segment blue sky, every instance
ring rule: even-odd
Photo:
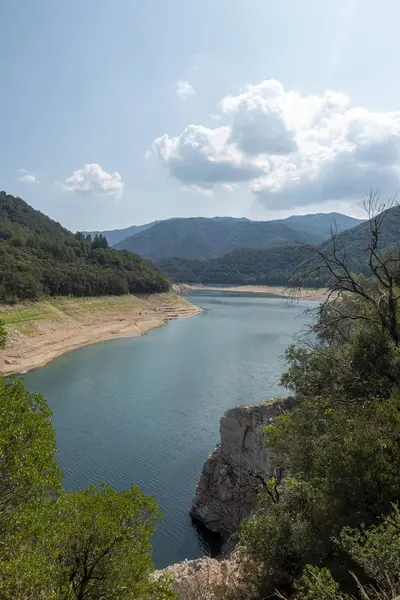
[[[275,218],[295,213],[337,210],[361,216],[360,199],[369,188],[379,186],[386,195],[396,191],[400,178],[400,85],[398,80],[400,3],[396,0],[142,0],[3,0],[0,4],[1,147],[0,188],[15,194],[73,230],[118,228],[173,216],[233,215],[259,219]]]

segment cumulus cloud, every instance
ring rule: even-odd
[[[30,184],[39,184],[40,182],[36,175],[33,173],[25,169],[19,169],[18,171],[20,175],[19,176],[19,181]]]
[[[118,172],[110,173],[103,170],[99,164],[84,164],[83,168],[74,171],[72,175],[58,184],[66,191],[75,192],[89,195],[100,193],[117,197],[123,193],[124,185],[121,176]]]
[[[213,129],[191,124],[181,135],[171,139],[166,135],[156,139],[153,145],[154,150],[163,164],[168,167],[170,173],[188,187],[192,187],[204,190],[210,190],[216,185],[222,183],[231,183],[251,180],[263,174],[265,168],[257,165],[255,161],[250,161],[238,150],[234,144],[229,143],[230,127],[221,127]]]
[[[184,100],[191,96],[195,94],[194,88],[190,85],[188,81],[184,80],[179,80],[176,84],[176,92],[178,96]]]
[[[391,194],[400,184],[400,112],[374,112],[362,107],[352,106],[350,99],[344,93],[327,91],[320,95],[305,95],[293,90],[287,90],[277,80],[267,80],[255,85],[249,85],[240,93],[223,98],[219,104],[220,114],[226,125],[209,128],[198,125],[190,125],[177,137],[163,136],[155,140],[153,146],[160,160],[172,175],[188,187],[194,186],[199,189],[213,189],[217,186],[247,181],[252,192],[264,203],[281,208],[326,201],[358,198],[371,187],[378,187]]]

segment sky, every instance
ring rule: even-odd
[[[336,211],[362,217],[361,200],[370,189],[381,189],[383,200],[396,192],[400,181],[400,43],[398,33],[400,2],[396,0],[112,0],[0,0],[0,137],[0,188],[20,197],[73,231],[120,228],[175,216],[244,216],[254,220],[280,218],[294,214]]]

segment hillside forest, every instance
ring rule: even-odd
[[[54,221],[31,207],[21,199],[0,191],[0,301],[7,302],[23,299],[36,299],[42,294],[54,296],[61,295],[84,296],[119,295],[127,293],[149,293],[167,290],[170,285],[167,277],[148,261],[128,251],[119,251],[109,247],[107,240],[103,235],[89,236],[78,232],[73,234]]]
[[[349,268],[352,272],[368,276],[372,275],[367,249],[370,236],[369,217],[364,223],[340,232],[333,223],[331,234],[321,243],[316,243],[311,239],[305,243],[297,242],[266,248],[241,248],[218,257],[205,260],[190,260],[179,256],[162,259],[158,264],[165,274],[175,282],[208,284],[259,285],[284,285],[296,287],[307,272],[307,286],[312,287],[322,287],[331,283],[334,279],[329,269],[325,269],[322,254],[333,258],[335,254],[345,257]],[[400,207],[394,204],[386,208],[379,237],[379,250],[389,249],[400,240]],[[367,216],[372,217],[367,208]]]

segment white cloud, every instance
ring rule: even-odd
[[[400,112],[372,112],[365,108],[352,106],[349,97],[329,90],[320,95],[304,95],[296,91],[286,90],[279,81],[267,80],[259,84],[247,86],[240,94],[224,97],[220,103],[220,114],[228,124],[209,128],[198,125],[189,125],[180,135],[171,138],[165,135],[155,140],[153,146],[160,160],[173,176],[186,186],[201,189],[212,189],[219,185],[246,182],[260,201],[272,207],[285,208],[333,200],[346,200],[361,196],[370,188],[380,187],[383,192],[393,193],[400,184]]]
[[[179,80],[176,84],[176,92],[178,96],[184,100],[191,96],[195,94],[194,88],[190,85],[188,81],[183,80]]]
[[[234,145],[229,143],[230,130],[228,126],[211,129],[196,125],[190,125],[179,137],[169,138],[166,134],[154,141],[153,148],[164,165],[168,167],[170,173],[178,179],[187,187],[198,188],[204,190],[210,190],[219,183],[230,183],[250,180],[260,176],[264,173],[264,166],[260,167],[253,161],[249,161]]]
[[[99,164],[84,164],[83,168],[74,171],[72,175],[58,184],[66,191],[76,192],[89,195],[99,193],[118,197],[123,193],[124,185],[121,176],[118,172],[110,173],[103,170]]]
[[[30,184],[40,184],[40,182],[36,175],[34,173],[30,172],[25,169],[18,169],[19,174],[20,172],[19,181]]]

